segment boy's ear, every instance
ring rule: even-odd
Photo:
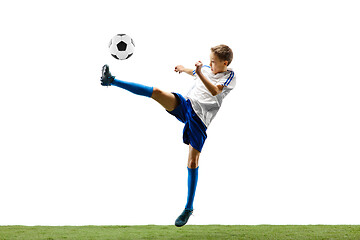
[[[225,67],[226,66],[228,66],[228,61],[226,59],[224,62]]]

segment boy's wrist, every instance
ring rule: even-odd
[[[188,68],[184,68],[183,71],[183,72],[188,74],[191,75],[192,75],[193,70]]]

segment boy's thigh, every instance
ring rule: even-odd
[[[187,124],[188,120],[187,113],[188,112],[187,103],[186,99],[180,94],[176,93],[172,93],[175,97],[177,100],[177,104],[176,108],[171,111],[166,111],[170,114],[174,116],[181,122],[185,124],[185,126],[189,124]]]
[[[175,95],[169,92],[163,91],[155,87],[154,86],[153,91],[151,98],[152,98],[160,104],[168,111],[173,111],[179,104],[179,102]]]

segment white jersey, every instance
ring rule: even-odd
[[[221,93],[220,93],[215,96],[212,95],[195,72],[194,69],[193,74],[195,77],[195,84],[186,96],[186,99],[190,99],[193,108],[195,112],[205,125],[208,127],[220,108],[224,98],[236,85],[236,77],[234,72],[230,68],[225,72],[214,74],[212,72],[210,66],[204,65],[201,70],[203,74],[209,81],[215,85],[223,85],[224,87]]]

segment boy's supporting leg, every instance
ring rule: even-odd
[[[187,210],[193,210],[193,205],[195,194],[198,178],[198,169],[199,169],[198,167],[194,169],[188,168],[188,189],[187,202],[185,208]]]
[[[189,210],[193,210],[193,204],[198,178],[198,164],[200,153],[199,151],[195,149],[190,145],[189,146],[189,150],[188,169],[188,190],[187,203],[185,207],[185,209]]]
[[[198,167],[199,165],[199,161],[200,153],[202,152],[200,152],[196,149],[191,146],[191,144],[189,144],[189,148],[188,163],[188,168],[194,169]]]
[[[185,209],[181,214],[176,220],[175,222],[175,226],[180,227],[184,226],[187,222],[193,212],[193,202],[194,200],[197,183],[198,177],[198,162],[200,154],[200,152],[192,147],[193,146],[189,145],[189,150],[188,171],[188,188],[187,205],[186,203]]]

